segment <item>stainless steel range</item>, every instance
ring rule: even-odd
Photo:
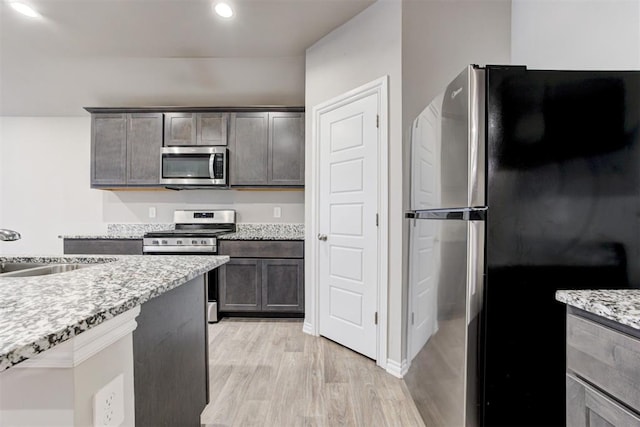
[[[174,215],[175,230],[156,231],[145,233],[143,240],[143,254],[148,255],[218,255],[217,239],[219,235],[231,233],[236,231],[236,210],[175,210]],[[207,275],[208,318],[210,322],[217,322],[217,268]]]
[[[217,254],[217,236],[236,231],[236,210],[175,210],[174,214],[175,230],[156,231],[145,233],[143,240],[143,253],[148,254]]]

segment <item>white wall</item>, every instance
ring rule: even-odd
[[[380,0],[306,50],[306,111],[307,173],[310,169],[311,117],[312,108],[320,103],[378,78],[389,75],[389,234],[389,259],[388,358],[399,364],[401,360],[401,351],[402,258],[402,209],[402,144],[401,25],[401,4],[399,0]],[[307,200],[305,217],[308,224],[314,213],[310,211],[310,200]],[[307,175],[307,182],[311,182],[311,177]],[[307,283],[312,282],[308,275]]]
[[[102,229],[101,193],[88,189],[90,121],[88,117],[64,118],[60,117],[38,118],[14,118],[2,117],[1,157],[2,192],[1,207],[4,227],[19,231],[23,238],[17,242],[0,242],[0,252],[5,253],[61,253],[62,242],[57,239],[57,235],[75,228],[79,233]]]
[[[512,13],[512,63],[526,65],[530,68],[547,69],[640,69],[640,0],[591,0],[571,1],[567,0],[553,1],[525,0],[513,0]]]
[[[105,234],[107,223],[152,222],[173,222],[172,215],[174,209],[189,208],[236,208],[239,222],[304,222],[303,191],[234,191],[230,190],[164,191],[122,191],[118,192],[90,189],[90,117],[81,117],[0,117],[0,228],[12,228],[22,233],[22,239],[15,242],[0,242],[0,254],[62,254],[62,242],[58,235]],[[157,218],[148,219],[148,209],[151,205],[157,208]],[[278,219],[273,218],[273,209],[276,205],[282,207],[282,216]]]

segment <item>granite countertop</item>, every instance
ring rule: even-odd
[[[304,224],[269,223],[245,223],[236,225],[236,232],[222,235],[217,238],[220,240],[304,240]]]
[[[219,240],[304,240],[304,224],[298,223],[238,223],[236,232],[219,236]],[[145,233],[150,231],[169,230],[174,229],[174,224],[108,224],[107,234],[83,235],[60,235],[59,238],[78,239],[141,239]]]
[[[0,262],[80,263],[94,265],[69,272],[33,277],[0,277],[0,372],[8,368],[69,339],[99,324],[135,307],[227,262],[230,258],[226,256],[175,256],[92,256],[82,255],[78,256],[46,257],[0,256]]]
[[[76,239],[142,239],[146,232],[157,231],[171,230],[175,228],[174,223],[127,223],[125,224],[107,224],[107,232],[104,234],[88,234],[62,235],[58,236],[59,238]]]
[[[556,299],[561,302],[619,323],[640,330],[640,289],[624,289],[620,290],[560,290],[556,292]]]

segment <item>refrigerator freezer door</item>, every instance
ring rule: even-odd
[[[409,330],[411,366],[404,380],[427,426],[475,426],[478,422],[478,351],[479,311],[482,300],[484,260],[484,222],[447,220],[416,220],[411,221],[410,275],[409,308],[411,312]]]
[[[447,87],[444,93],[435,98],[420,114],[413,122],[411,137],[412,176],[411,181],[411,210],[453,208],[485,205],[484,91],[484,71],[470,66],[457,76]]]
[[[487,69],[488,201],[490,212],[487,222],[487,275],[484,316],[485,332],[485,425],[565,426],[565,305],[554,300],[557,289],[591,289],[640,287],[640,196],[640,71],[551,71],[496,67]]]

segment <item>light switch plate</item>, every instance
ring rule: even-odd
[[[149,218],[156,218],[156,208],[154,207],[149,207],[149,211],[148,214]]]
[[[274,218],[280,218],[281,216],[281,207],[274,207],[273,214]]]

